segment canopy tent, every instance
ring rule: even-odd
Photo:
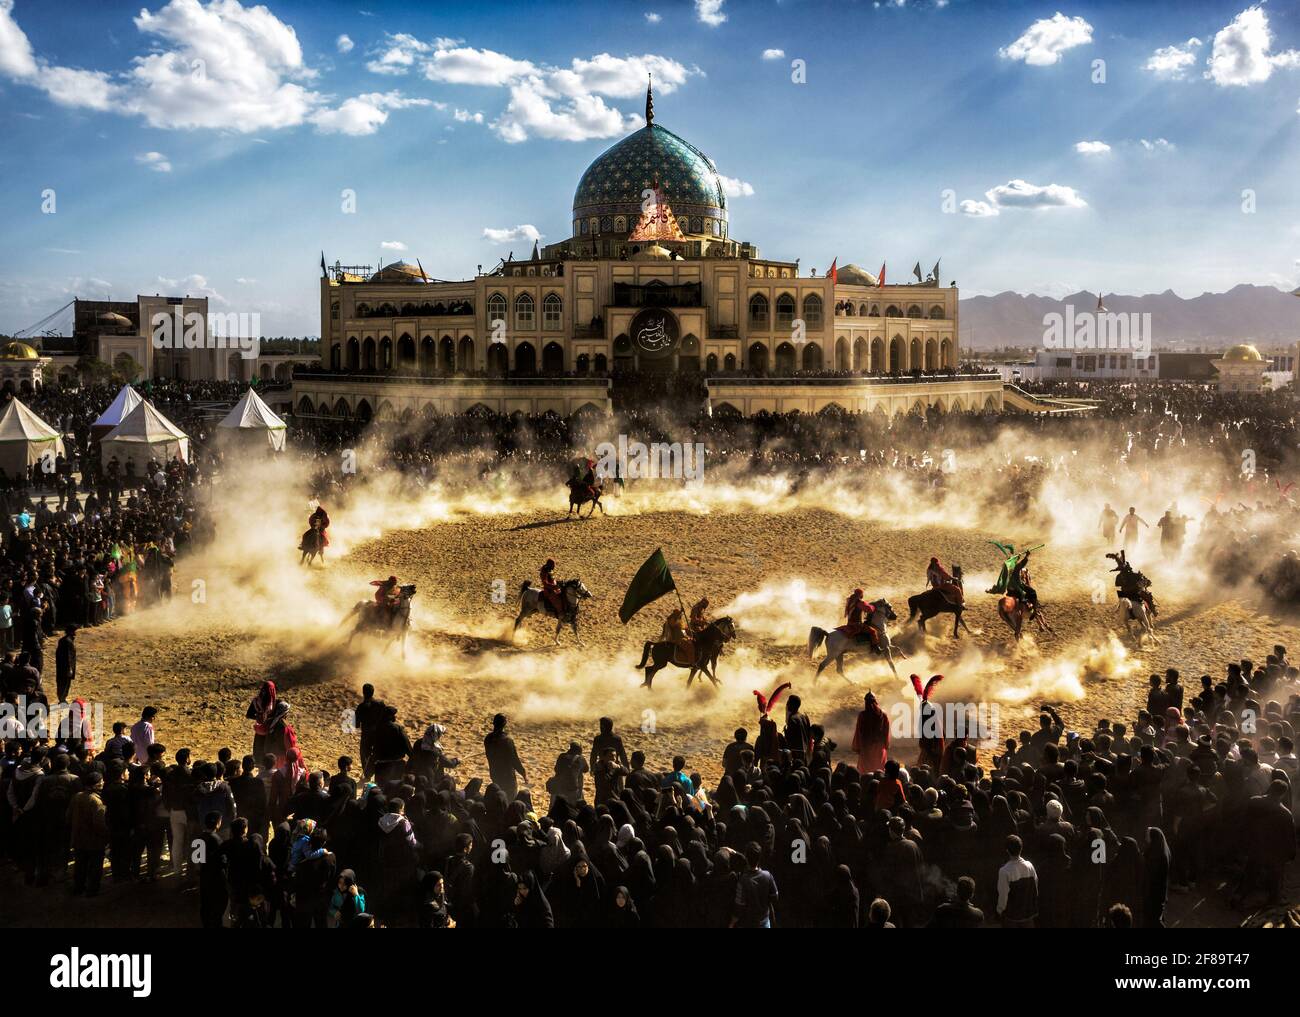
[[[286,424],[250,387],[232,409],[229,414],[217,424],[219,436],[238,436],[238,440],[268,447],[275,452],[284,451],[286,435]]]
[[[61,435],[18,399],[13,398],[0,417],[0,466],[9,478],[25,477],[30,466],[39,462],[47,452],[54,458],[65,452]],[[46,470],[53,471],[53,460]]]
[[[143,402],[142,397],[128,384],[123,386],[110,405],[91,425],[92,440],[101,440],[122,422],[130,412]]]
[[[142,400],[125,417],[120,424],[100,441],[100,459],[104,470],[114,457],[125,472],[128,462],[134,463],[134,473],[141,478],[150,459],[164,463],[179,455],[183,461],[189,462],[189,438],[149,402]]]

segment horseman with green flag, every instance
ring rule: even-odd
[[[988,541],[994,546],[1005,556],[998,579],[994,586],[985,592],[991,594],[1004,595],[1010,592],[1013,596],[1018,596],[1015,590],[1009,589],[1010,582],[1013,574],[1032,551],[1042,548],[1046,544],[1040,544],[1017,554],[1015,550],[1013,544],[994,541]]]

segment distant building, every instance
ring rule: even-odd
[[[1269,362],[1263,357],[1255,346],[1247,344],[1237,344],[1225,351],[1222,357],[1213,362],[1219,374],[1217,386],[1220,391],[1229,392],[1260,392],[1264,387],[1264,376],[1269,367]]]

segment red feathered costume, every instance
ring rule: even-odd
[[[857,767],[860,774],[864,775],[883,770],[888,756],[890,741],[889,719],[872,694],[868,693],[864,700],[864,708],[858,715],[851,746],[857,757]]]
[[[942,675],[933,675],[922,689],[920,675],[912,674],[909,679],[920,702],[918,712],[918,766],[926,766],[936,773],[942,768],[945,747],[942,730],[942,719],[936,708],[928,701],[936,685],[944,679]]]

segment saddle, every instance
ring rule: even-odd
[[[852,640],[853,645],[857,646],[870,645],[873,651],[879,653],[881,649],[878,633],[873,626],[864,626],[858,633],[852,633],[847,625],[842,625],[837,627],[835,631]]]
[[[956,606],[960,606],[964,605],[964,592],[961,587],[953,583],[947,583],[935,588],[947,602]]]

